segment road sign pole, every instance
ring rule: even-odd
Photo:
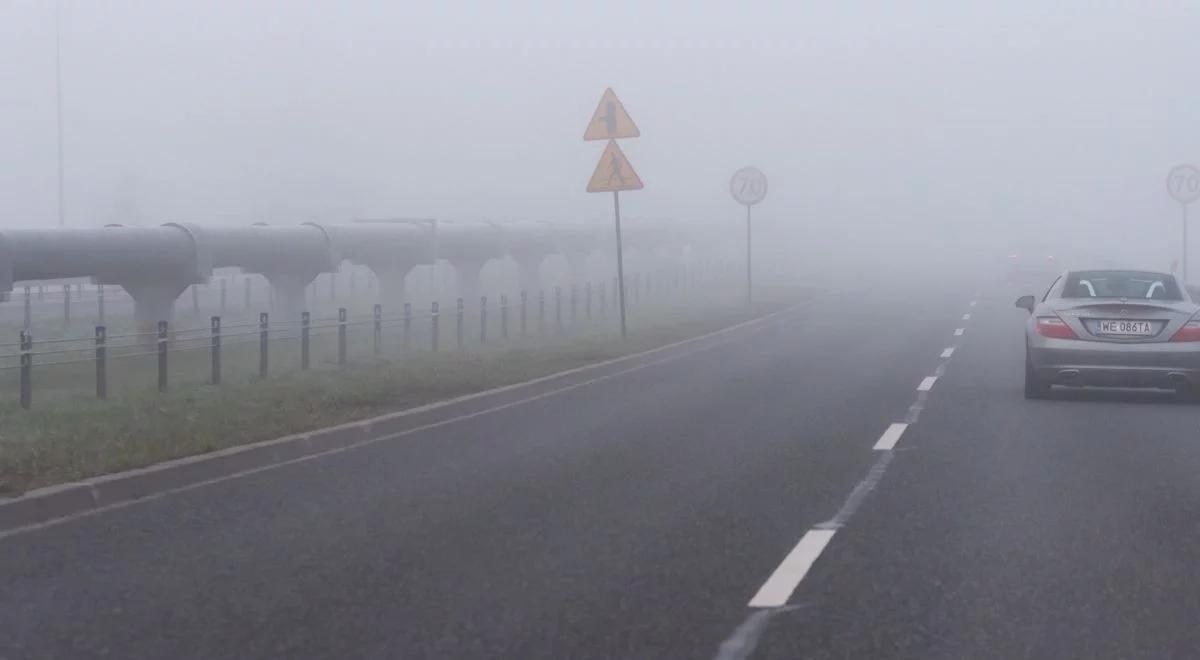
[[[627,335],[624,278],[623,271],[623,250],[621,234],[620,216],[619,195],[619,191],[614,191],[614,210],[616,241],[618,287],[618,296],[620,312],[621,334],[623,340]]]
[[[1182,210],[1182,244],[1181,267],[1182,281],[1186,287],[1188,280],[1188,208],[1187,204],[1181,204]]]
[[[751,205],[746,205],[746,291],[747,305],[752,302],[752,247],[751,218]]]

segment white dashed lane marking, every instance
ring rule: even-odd
[[[893,423],[885,431],[872,449],[877,450],[889,451],[893,449],[908,426],[906,423]]]
[[[972,314],[966,313],[962,316],[962,320],[970,320]]]
[[[828,529],[810,529],[797,544],[749,602],[748,606],[754,608],[779,607],[785,605],[800,582],[832,538],[836,530]]]
[[[949,358],[954,354],[955,348],[953,347],[949,347],[944,349],[940,356],[942,359]]]
[[[963,328],[957,328],[954,332],[955,337],[956,336],[962,336],[964,333],[965,329]]]
[[[976,301],[971,301],[969,305],[971,307],[975,307],[976,305]]]
[[[924,378],[918,386],[916,390],[926,392],[930,391],[937,380],[937,377],[932,376]]]

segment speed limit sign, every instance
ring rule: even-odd
[[[768,187],[767,178],[762,171],[754,167],[746,167],[737,171],[730,180],[730,192],[736,201],[747,206],[752,206],[762,201],[766,196]]]
[[[1191,165],[1180,165],[1173,168],[1168,175],[1167,182],[1168,191],[1172,198],[1184,205],[1190,204],[1200,198],[1200,170]]]

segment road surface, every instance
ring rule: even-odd
[[[1022,316],[1008,292],[965,284],[893,294],[862,292],[852,301],[829,295],[772,320],[538,392],[512,393],[439,413],[441,424],[407,435],[0,538],[0,658],[943,658],[1194,657],[1199,649],[1200,448],[1197,409],[1163,394],[1069,393],[1033,403],[1022,399]]]

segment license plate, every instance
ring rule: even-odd
[[[1096,323],[1097,334],[1110,335],[1137,336],[1151,336],[1155,334],[1152,324],[1148,321],[1112,320],[1101,320]]]

